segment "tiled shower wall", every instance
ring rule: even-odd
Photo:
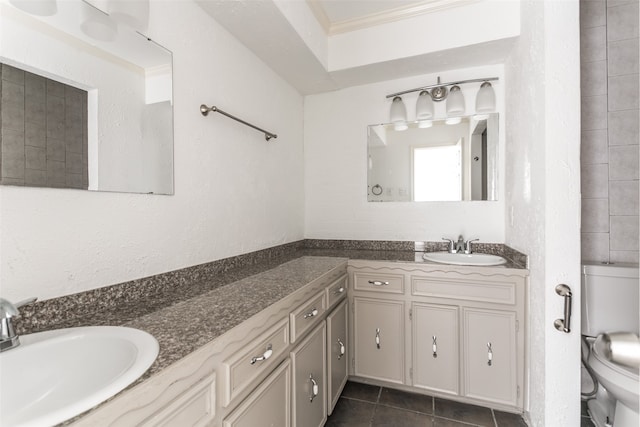
[[[35,74],[4,64],[0,64],[0,183],[4,184],[49,187],[88,188],[87,99],[87,92]]]
[[[582,206],[582,260],[587,261],[638,262],[639,254],[639,91],[639,0],[580,0],[581,54],[581,116],[582,139],[581,144]]]

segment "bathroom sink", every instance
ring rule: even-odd
[[[62,329],[20,336],[21,345],[13,349],[0,353],[0,426],[52,426],[82,413],[121,391],[138,378],[149,368],[158,355],[159,344],[151,334],[135,329],[123,327],[99,326]]]
[[[466,254],[443,252],[426,252],[422,255],[425,260],[430,261],[447,264],[460,265],[492,266],[503,264],[507,262],[504,258],[496,255],[477,253]]]

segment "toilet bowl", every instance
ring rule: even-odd
[[[598,427],[638,427],[640,423],[639,367],[628,367],[610,360],[611,354],[608,350],[602,334],[622,332],[638,335],[639,297],[638,267],[629,265],[608,265],[588,264],[583,266],[582,289],[582,335],[588,343],[588,355],[586,363],[599,385],[594,399],[589,400],[587,404],[594,424]]]
[[[640,397],[639,390],[639,369],[616,364],[605,357],[605,348],[602,337],[601,335],[592,343],[588,363],[598,382],[611,397],[610,401],[614,407],[604,408],[605,404],[600,408],[596,409],[589,405],[593,412],[600,412],[609,413],[613,410],[613,417],[606,415],[602,418],[605,426],[609,416],[609,422],[613,421],[613,427],[638,427],[640,419],[639,413],[640,409],[639,401]]]

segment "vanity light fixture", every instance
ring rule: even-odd
[[[413,92],[420,92],[416,104],[416,119],[419,127],[430,127],[431,121],[434,117],[434,102],[440,102],[446,100],[446,111],[445,124],[456,124],[461,122],[461,116],[466,113],[465,102],[460,85],[472,83],[482,83],[476,98],[476,113],[484,115],[495,110],[495,94],[490,81],[498,81],[498,77],[481,78],[442,83],[439,76],[436,84],[403,91],[387,95],[386,98],[392,98],[390,120],[396,130],[403,130],[407,128],[407,120],[406,111],[401,96]]]
[[[57,14],[57,4],[56,0],[10,0],[10,3],[21,10],[30,14],[40,16],[51,16]]]
[[[486,81],[481,84],[480,88],[476,97],[476,113],[489,113],[494,111],[496,107],[495,93],[490,82]]]
[[[390,111],[390,122],[394,125],[394,129],[398,131],[402,131],[408,129],[406,108],[403,102],[401,97],[397,96],[393,98],[393,99]]]
[[[80,28],[86,35],[100,41],[113,41],[117,33],[117,26],[114,20],[105,12],[86,1],[82,0],[81,11],[81,21]]]

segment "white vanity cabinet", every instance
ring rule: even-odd
[[[436,392],[454,395],[459,395],[459,366],[460,362],[459,339],[459,310],[458,306],[420,303],[412,303],[412,349],[413,371],[413,386]]]
[[[327,389],[328,393],[327,400],[327,412],[330,416],[334,408],[346,383],[348,376],[348,360],[347,347],[348,343],[347,328],[347,301],[343,300],[327,317]]]
[[[300,427],[321,427],[327,419],[326,398],[326,325],[323,321],[319,326],[302,341],[291,353],[291,358],[293,370],[292,401],[293,406],[292,425]]]
[[[525,340],[527,281],[527,270],[496,267],[467,267],[431,264],[351,260],[349,264],[349,298],[353,314],[350,321],[350,334],[354,349],[350,373],[357,379],[386,386],[418,391],[440,397],[493,407],[497,409],[520,412],[524,410],[525,368]]]

